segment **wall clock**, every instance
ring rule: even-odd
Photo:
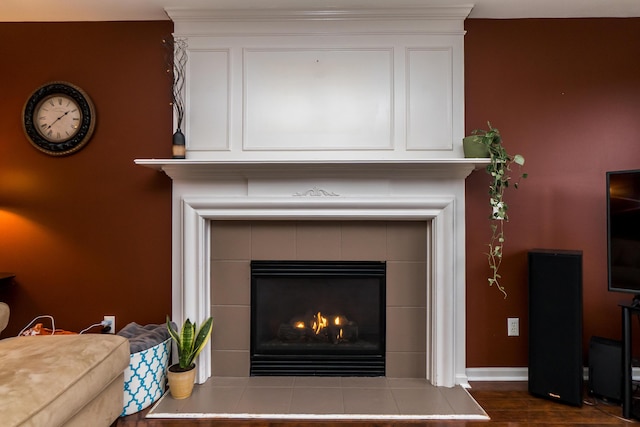
[[[27,99],[23,111],[23,128],[28,139],[37,149],[47,154],[55,156],[62,156],[75,153],[87,144],[93,133],[96,122],[96,117],[94,105],[90,98],[82,89],[68,82],[56,81],[45,84],[34,91],[32,95]]]

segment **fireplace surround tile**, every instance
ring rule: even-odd
[[[423,338],[426,334],[426,309],[422,307],[387,307],[387,333],[386,337],[387,351],[426,352],[426,344]]]
[[[250,306],[232,306],[214,305],[212,308],[212,315],[214,319],[214,327],[211,339],[212,343],[223,343],[222,349],[229,350],[249,350],[250,334]]]
[[[250,369],[250,354],[249,350],[216,350],[215,345],[212,354],[212,359],[214,362],[212,365],[212,372],[214,376],[225,378],[238,377],[248,378],[247,375]]]
[[[216,305],[239,305],[250,306],[250,288],[241,284],[249,283],[251,274],[250,267],[250,262],[246,260],[240,260],[238,261],[212,261],[211,267],[216,273],[213,275],[211,285],[212,298]]]
[[[421,262],[387,261],[387,305],[396,307],[409,306],[426,307],[426,286],[416,286],[416,283],[426,283],[426,262]]]
[[[370,221],[365,223],[350,221],[260,221],[217,221],[212,225],[211,242],[228,248],[230,256],[219,247],[212,265],[212,314],[215,320],[212,342],[212,372],[214,376],[247,376],[249,371],[250,321],[250,258],[258,259],[257,254],[263,254],[262,259],[307,259],[313,255],[319,259],[348,260],[384,258],[392,251],[396,259],[387,263],[387,331],[401,329],[405,333],[395,334],[387,333],[387,376],[396,377],[424,378],[426,369],[425,337],[426,333],[426,263],[423,257],[418,263],[416,254],[426,247],[427,223],[423,222]],[[358,252],[358,256],[347,256],[347,252]],[[335,253],[339,241],[340,249]],[[238,234],[238,241],[232,238]],[[408,248],[402,248],[403,241]]]
[[[427,257],[427,222],[410,222],[396,221],[387,223],[387,261],[424,261]]]
[[[386,354],[387,367],[386,376],[389,378],[424,378],[426,374],[426,352],[410,352],[388,351]]]
[[[354,222],[342,228],[342,254],[343,260],[386,260],[387,242],[386,223],[376,222]]]
[[[251,224],[246,221],[225,221],[223,227],[217,227],[215,233],[211,233],[211,256],[212,260],[245,260],[251,258]]]
[[[341,240],[341,228],[339,224],[323,223],[313,222],[296,228],[296,254],[298,260],[321,260],[326,261],[331,260],[342,259]]]
[[[251,232],[251,258],[258,260],[279,260],[296,259],[295,247],[296,249],[296,229],[295,224],[282,221],[259,221],[252,223]]]

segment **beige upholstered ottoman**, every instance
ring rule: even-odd
[[[123,372],[130,365],[129,341],[121,336],[106,334],[88,334],[84,335],[67,335],[18,337],[0,340],[0,410],[2,426],[109,426],[121,413],[123,405]]]

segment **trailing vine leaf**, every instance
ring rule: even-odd
[[[513,163],[521,169],[525,162],[524,158],[521,154],[509,155],[502,144],[502,138],[498,129],[492,127],[490,122],[487,122],[489,130],[474,130],[473,134],[481,137],[480,142],[488,148],[490,162],[486,167],[486,172],[490,176],[489,193],[489,204],[492,210],[489,218],[492,234],[488,244],[488,252],[484,253],[487,257],[491,275],[488,279],[489,286],[494,286],[507,298],[507,292],[500,282],[501,276],[498,272],[503,259],[503,250],[505,241],[504,230],[504,222],[509,220],[508,213],[508,206],[504,199],[504,193],[511,183],[513,171],[512,167]],[[520,179],[527,178],[527,173],[519,173],[512,187],[518,189]]]

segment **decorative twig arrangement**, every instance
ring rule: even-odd
[[[172,81],[171,104],[174,108],[177,127],[177,130],[181,130],[184,118],[185,104],[184,98],[187,56],[187,43],[185,39],[171,37],[164,38],[163,43],[167,50],[167,67],[166,71]]]

